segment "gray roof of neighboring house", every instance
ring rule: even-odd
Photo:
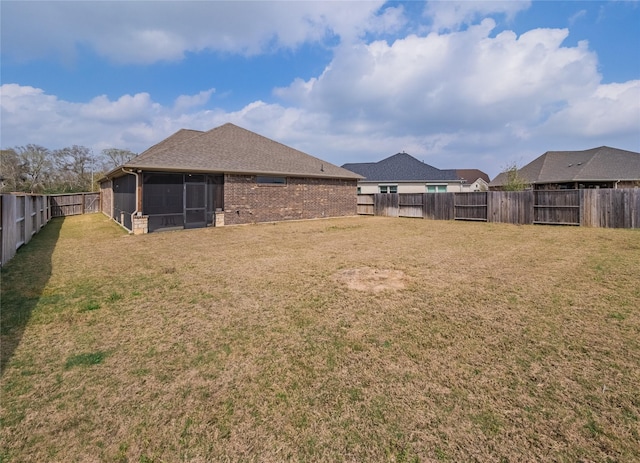
[[[366,178],[362,181],[371,182],[414,182],[437,181],[458,181],[459,179],[455,170],[440,170],[421,161],[406,153],[399,153],[377,162],[363,163],[349,163],[342,166],[344,168],[357,173]]]
[[[603,146],[596,148],[580,151],[548,151],[525,166],[518,170],[518,174],[522,179],[531,184],[574,182],[630,180],[640,180],[640,153]],[[501,186],[506,180],[506,173],[501,173],[491,182],[489,186]]]
[[[206,172],[284,176],[328,178],[359,179],[359,175],[255,133],[232,124],[228,123],[205,132],[183,129],[145,151],[119,168],[126,168],[146,170],[188,172]]]

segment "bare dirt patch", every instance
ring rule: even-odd
[[[404,272],[399,270],[381,269],[365,267],[340,270],[333,277],[339,282],[344,284],[350,289],[354,290],[378,293],[384,291],[393,291],[405,289],[407,277]]]

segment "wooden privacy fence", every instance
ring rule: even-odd
[[[533,190],[517,192],[494,191],[465,193],[365,194],[358,195],[357,212],[362,215],[375,215],[397,217],[413,217],[437,220],[456,220],[527,224],[569,225],[614,228],[640,228],[640,189],[584,189],[582,190]]]
[[[75,215],[79,215],[87,213],[91,213],[100,212],[100,192],[95,192],[93,193],[78,193],[51,195],[49,196],[50,206],[51,204],[52,217],[59,217]]]
[[[0,194],[0,265],[4,265],[15,255],[18,248],[30,241],[32,236],[47,224],[52,217],[59,217],[96,212],[100,212],[100,193],[83,193],[52,195],[38,195],[23,193]]]
[[[31,240],[32,236],[48,223],[51,217],[51,211],[47,197],[43,195],[19,194],[1,194],[0,199],[0,265],[6,264],[15,254],[18,248]]]

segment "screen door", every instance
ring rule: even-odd
[[[185,184],[185,228],[191,228],[206,227],[206,183],[202,182],[195,183],[187,182]]]

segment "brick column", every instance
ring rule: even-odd
[[[224,216],[224,211],[220,210],[216,210],[214,213],[214,226],[217,227],[222,227],[225,225]]]
[[[135,235],[144,234],[148,233],[148,216],[134,216],[132,222],[133,234]]]

